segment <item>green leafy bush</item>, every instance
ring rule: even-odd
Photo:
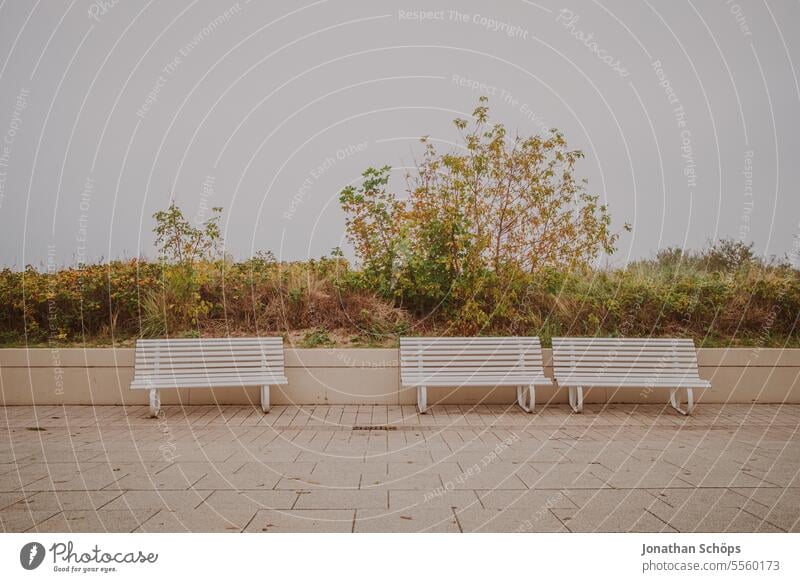
[[[388,190],[391,167],[367,168],[361,184],[343,189],[339,198],[347,217],[347,232],[362,266],[365,283],[382,295],[418,315],[440,312],[462,333],[475,333],[513,312],[516,293],[508,293],[532,276],[552,267],[567,270],[585,268],[603,252],[611,253],[619,235],[611,232],[609,212],[575,175],[575,165],[584,155],[579,151],[569,149],[562,133],[552,129],[547,136],[509,138],[503,125],[490,123],[486,98],[482,98],[470,121],[459,119],[453,121],[462,137],[462,148],[453,152],[440,153],[430,141],[423,138],[424,154],[417,168],[407,176],[408,190],[405,200]]]

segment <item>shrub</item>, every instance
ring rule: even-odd
[[[221,260],[197,263],[197,295],[188,307],[164,285],[164,263],[133,260],[47,272],[30,267],[21,272],[0,270],[0,342],[6,345],[128,342],[139,336],[199,336],[293,334],[304,344],[329,345],[346,337],[367,345],[393,345],[398,335],[432,334],[455,335],[463,333],[463,319],[445,317],[443,311],[410,313],[363,285],[362,275],[338,255],[308,262],[279,262],[265,254],[240,262]],[[800,273],[788,265],[753,262],[724,273],[706,269],[701,261],[676,269],[655,259],[615,270],[582,269],[569,272],[551,268],[535,274],[521,273],[505,282],[488,274],[470,309],[478,309],[469,317],[482,320],[482,335],[540,335],[545,345],[553,335],[661,336],[674,335],[693,338],[701,345],[800,346],[797,321],[800,314]],[[195,319],[178,318],[175,313],[194,313]]]
[[[347,216],[347,234],[362,265],[365,282],[385,297],[419,314],[440,310],[463,333],[474,333],[509,315],[516,293],[506,294],[506,290],[518,289],[527,276],[553,267],[568,271],[586,267],[603,252],[612,253],[618,235],[611,232],[609,212],[575,175],[575,164],[584,156],[580,151],[568,149],[564,136],[554,129],[546,136],[508,138],[502,124],[490,124],[486,98],[482,98],[470,121],[458,119],[454,122],[461,134],[464,149],[443,154],[424,138],[424,155],[418,167],[408,177],[408,200],[402,200],[388,189],[390,167],[366,169],[360,186],[350,186],[341,191],[340,202]]]

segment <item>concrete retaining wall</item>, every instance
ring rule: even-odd
[[[146,404],[146,391],[128,389],[133,373],[134,349],[0,349],[0,405],[32,405],[70,404],[95,405]],[[416,403],[414,390],[401,390],[399,384],[398,353],[396,349],[286,349],[286,363],[289,386],[272,388],[272,404],[412,404]],[[701,395],[700,400],[707,402],[756,403],[800,403],[800,349],[739,349],[701,349],[698,353],[701,377],[711,380],[713,387]],[[258,388],[247,388],[162,390],[162,404],[243,404],[259,401]],[[514,402],[513,388],[468,388],[456,389],[440,388],[429,390],[429,401],[459,404]],[[668,390],[657,390],[650,394],[638,389],[591,389],[586,402],[666,402]],[[537,404],[566,402],[566,389],[537,389]],[[552,376],[550,350],[544,350],[547,376]]]

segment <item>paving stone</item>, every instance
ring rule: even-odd
[[[300,492],[294,509],[388,509],[388,495],[387,491],[374,489],[370,490],[329,490],[316,489]]]
[[[245,509],[218,509],[202,506],[194,509],[171,511],[163,510],[159,511],[149,519],[140,525],[136,531],[152,533],[161,532],[240,532],[246,527],[255,514],[255,510]]]
[[[770,511],[759,510],[753,503],[748,503],[747,498],[736,492],[718,488],[711,489],[686,489],[662,491],[658,496],[667,503],[650,506],[650,511],[679,531],[684,532],[753,532],[786,531],[767,517]]]
[[[9,509],[7,510],[23,509],[28,506],[25,503],[26,498],[33,496],[35,494],[29,494],[22,492],[8,492],[6,493],[0,493],[0,510]],[[19,506],[21,503],[22,507]]]
[[[352,532],[355,510],[348,509],[346,510],[294,510],[290,511],[264,510],[258,510],[245,531],[250,532],[273,532],[277,533],[294,532],[323,533]]]
[[[459,532],[460,529],[453,510],[445,508],[413,508],[398,511],[392,510],[373,510],[365,509],[356,511],[355,532],[361,532]]]
[[[298,498],[298,493],[294,491],[254,490],[236,491],[218,490],[213,492],[202,502],[201,506],[208,506],[214,509],[251,509],[255,510],[268,509],[277,509],[288,510],[295,506]]]
[[[401,510],[418,507],[445,508],[451,508],[456,507],[461,508],[481,505],[475,491],[467,490],[445,490],[441,488],[435,491],[417,490],[389,490],[389,507],[394,510]]]
[[[746,502],[746,498],[735,491],[724,488],[702,488],[685,487],[681,488],[670,488],[647,490],[654,496],[674,509],[686,504],[703,505],[709,508],[715,507],[742,508]]]
[[[270,465],[256,463],[234,469],[227,470],[223,467],[211,466],[206,474],[192,485],[192,489],[203,490],[236,490],[273,489],[287,473],[293,475],[305,475],[310,473],[310,468],[299,467],[294,471],[287,471],[287,467],[282,465],[274,467]]]
[[[513,509],[481,508],[470,508],[456,510],[458,522],[464,532],[502,532],[506,533],[561,532],[570,532],[548,508],[537,509],[530,507],[514,507]]]
[[[60,512],[52,510],[43,511],[15,510],[6,509],[0,512],[0,531],[7,533],[29,531],[37,525],[43,523],[50,518]]]
[[[143,472],[127,474],[113,483],[113,489],[126,490],[187,490],[208,474],[213,469],[210,464],[200,463],[183,463],[172,465],[154,472]]]
[[[122,493],[118,491],[58,491],[52,492],[46,491],[29,495],[27,499],[10,507],[9,509],[23,509],[27,508],[33,511],[59,511],[82,510],[94,511],[106,505],[116,498],[120,497]]]
[[[58,513],[45,521],[36,525],[33,530],[41,533],[49,532],[132,532],[156,513],[156,510],[123,510],[117,511],[69,510]]]
[[[535,471],[521,471],[519,475],[529,489],[563,489],[578,488],[595,489],[608,486],[607,481],[611,475],[611,471],[597,463],[591,464],[573,463],[531,463],[527,465]]]
[[[681,469],[672,464],[664,462],[651,463],[639,461],[632,461],[628,460],[617,468],[609,469],[610,473],[607,479],[607,483],[614,488],[647,488],[670,487],[685,487],[691,484],[681,477]],[[602,466],[608,469],[608,465],[603,459]]]
[[[376,489],[434,491],[439,490],[444,484],[438,474],[416,475],[391,477],[385,473],[366,473],[361,475],[359,489]]]
[[[681,466],[679,475],[680,479],[696,487],[754,487],[775,485],[774,483],[768,482],[761,478],[744,472],[741,464],[731,461],[714,461],[710,462],[694,459],[692,461]]]
[[[136,491],[126,491],[122,493],[116,492],[118,496],[102,507],[102,511],[151,509],[155,511],[164,510],[170,511],[179,510],[187,510],[197,507],[213,492],[192,490],[184,491],[165,490],[155,491]]]
[[[37,525],[50,530],[126,530],[144,519],[140,531],[346,531],[356,530],[397,531],[561,531],[800,531],[800,406],[702,404],[692,418],[679,417],[661,406],[588,405],[585,415],[574,415],[563,405],[540,406],[532,416],[508,406],[434,406],[429,415],[419,416],[412,406],[277,406],[266,416],[251,406],[165,407],[166,424],[147,418],[146,407],[11,407],[0,432],[0,524],[3,531],[25,531]],[[396,431],[351,431],[354,424],[394,423]],[[35,424],[47,430],[35,434],[25,428]]]
[[[512,508],[529,509],[572,508],[577,507],[564,490],[516,490],[496,489],[494,490],[476,491],[483,507],[490,509],[507,509]]]
[[[316,472],[310,475],[294,477],[287,477],[283,478],[275,485],[275,489],[282,490],[305,490],[309,489],[340,490],[345,489],[358,490],[361,480],[361,474],[353,472],[334,472],[318,473]]]
[[[391,477],[410,477],[420,475],[439,475],[443,480],[455,478],[463,472],[459,463],[453,462],[429,462],[425,463],[411,462],[389,462],[387,465],[387,474]],[[364,473],[376,472],[373,470],[364,470]]]
[[[659,518],[653,508],[661,506],[668,507],[665,503],[655,498],[646,491],[640,490],[613,490],[607,489],[591,490],[582,489],[566,491],[567,496],[576,505],[578,509],[562,508],[555,508],[551,511],[571,532],[651,532],[676,531]]]
[[[739,488],[732,490],[745,499],[741,507],[750,513],[768,521],[785,531],[800,532],[800,488],[792,487],[788,488],[759,488],[753,489]]]

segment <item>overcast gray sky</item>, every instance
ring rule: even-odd
[[[800,86],[799,1],[651,0],[459,2],[223,1],[6,0],[0,4],[0,266],[35,264],[152,255],[152,214],[174,198],[192,220],[202,220],[205,207],[223,206],[226,250],[241,258],[265,248],[286,259],[317,257],[346,242],[337,192],[369,166],[393,165],[399,190],[404,170],[421,150],[417,138],[426,134],[446,145],[457,137],[451,119],[469,114],[482,93],[489,96],[494,118],[525,135],[556,126],[587,155],[578,171],[610,206],[616,230],[628,221],[634,229],[622,236],[614,264],[653,254],[665,246],[699,247],[710,238],[731,237],[754,243],[760,254],[791,255],[800,230]]]

